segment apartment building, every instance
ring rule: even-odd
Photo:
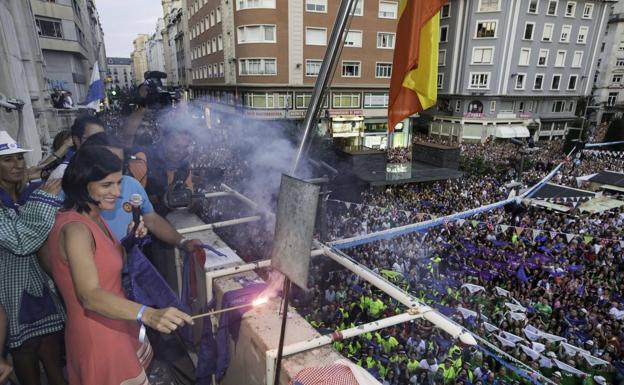
[[[624,110],[624,5],[621,1],[611,5],[611,9],[607,26],[605,33],[604,40],[601,46],[601,56],[598,63],[595,78],[595,85],[594,96],[588,108],[587,116],[590,121],[597,123],[609,122],[612,118],[622,117]]]
[[[165,55],[163,34],[164,28],[164,20],[160,18],[157,20],[155,32],[149,36],[146,45],[147,67],[149,71],[158,71],[166,73],[165,62]],[[163,85],[168,85],[168,79],[162,79]]]
[[[83,101],[87,95],[92,68],[95,62],[99,62],[100,77],[105,79],[106,69],[106,56],[103,41],[103,34],[94,0],[31,0],[30,2],[35,19],[35,23],[43,56],[45,63],[48,86],[52,89],[61,89],[72,92],[74,102]]]
[[[141,84],[144,80],[144,73],[148,71],[148,67],[147,44],[149,39],[149,35],[145,34],[139,34],[133,41],[133,51],[131,54],[131,58],[133,65],[133,71],[134,81],[136,85]]]
[[[107,89],[112,89],[118,87],[122,89],[127,88],[131,88],[133,84],[132,60],[130,58],[110,57],[106,59],[108,64],[107,73]]]
[[[453,0],[442,9],[441,18],[438,85],[439,93],[438,106],[433,113],[434,119],[430,132],[461,137],[468,140],[478,140],[493,135],[497,137],[532,136],[538,141],[563,136],[569,123],[576,118],[578,101],[591,94],[603,36],[608,22],[609,9],[613,1],[513,0]]]
[[[188,4],[186,11],[189,17],[190,49],[192,72],[192,88],[195,96],[227,104],[244,106],[244,114],[261,119],[282,119],[303,120],[322,61],[340,2],[324,0],[198,0]],[[386,146],[388,90],[391,73],[399,2],[386,0],[359,0],[337,67],[321,113],[322,126],[334,137],[343,137],[352,143],[363,143],[369,146]],[[394,144],[405,144],[409,142],[407,125],[398,125]]]

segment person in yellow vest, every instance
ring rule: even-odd
[[[381,300],[378,296],[374,295],[373,298],[368,307],[368,314],[369,316],[377,319],[386,308],[386,305]]]
[[[390,353],[393,349],[394,348],[399,345],[399,343],[397,339],[392,335],[386,335],[384,339],[381,342],[383,349],[386,354]]]

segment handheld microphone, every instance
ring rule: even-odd
[[[136,232],[140,223],[141,210],[141,206],[143,203],[143,197],[139,194],[135,193],[130,196],[129,202],[132,207],[132,213],[134,225],[132,232],[133,236]]]

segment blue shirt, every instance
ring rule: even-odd
[[[106,221],[115,237],[119,240],[123,239],[126,235],[128,231],[128,226],[132,220],[132,207],[129,202],[130,198],[133,194],[139,194],[143,199],[141,210],[142,214],[153,213],[154,209],[142,185],[133,177],[124,175],[121,184],[121,194],[113,210],[102,210],[102,216]]]

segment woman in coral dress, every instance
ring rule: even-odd
[[[189,316],[175,308],[153,309],[126,299],[121,284],[121,273],[124,255],[120,244],[100,216],[100,210],[114,208],[120,193],[122,161],[106,148],[97,146],[82,149],[74,156],[66,171],[62,184],[65,195],[64,210],[59,212],[48,241],[48,262],[53,276],[65,302],[67,311],[66,333],[67,365],[70,385],[146,385],[148,381],[145,371],[152,357],[151,347],[140,329],[143,324],[167,334],[186,323],[192,323]],[[144,226],[140,226],[137,233],[145,232]]]

